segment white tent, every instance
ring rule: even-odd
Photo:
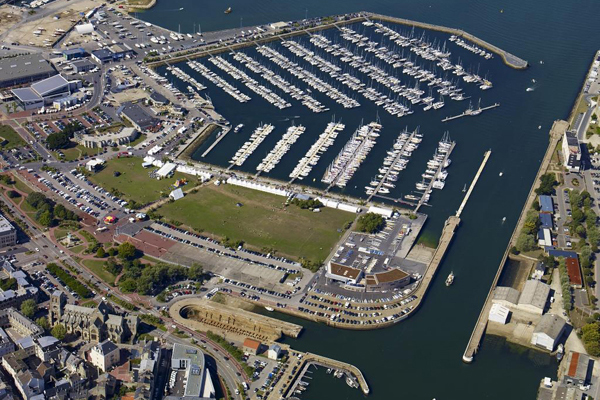
[[[169,194],[169,197],[174,200],[178,200],[184,197],[184,194],[181,188],[179,188],[174,190]]]
[[[94,30],[94,26],[90,23],[87,23],[83,24],[77,25],[76,24],[75,29],[78,34],[89,34],[93,32]]]

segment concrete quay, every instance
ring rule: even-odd
[[[464,353],[462,357],[463,361],[470,364],[478,350],[487,326],[488,317],[492,304],[493,293],[497,285],[507,260],[510,249],[516,242],[518,235],[525,221],[526,215],[536,197],[535,189],[539,186],[539,178],[547,169],[557,144],[568,127],[567,121],[557,120],[554,123],[550,132],[550,142],[536,175],[528,196],[505,252],[491,286]]]
[[[384,21],[431,30],[449,33],[466,39],[490,51],[499,55],[507,66],[516,69],[526,69],[528,66],[528,62],[504,50],[462,30],[426,23],[400,18],[387,16],[379,14],[369,14],[369,18]]]
[[[186,50],[179,53],[169,54],[167,58],[147,63],[148,67],[156,67],[166,63],[175,63],[195,58],[207,56],[227,51],[233,51],[255,45],[264,44],[276,40],[284,40],[296,36],[320,31],[331,28],[338,27],[338,25],[347,25],[368,20],[377,20],[442,32],[449,33],[466,39],[476,44],[481,47],[499,55],[507,66],[516,69],[526,69],[528,66],[528,62],[504,50],[460,29],[452,28],[400,18],[367,12],[360,12],[358,17],[336,20],[335,15],[332,21],[328,23],[294,31],[276,34],[259,40],[233,44],[225,44],[221,46],[211,46],[205,49],[191,50]]]

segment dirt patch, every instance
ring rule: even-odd
[[[19,8],[6,5],[0,6],[0,34],[3,34],[13,27],[17,23],[21,21],[23,16],[23,10]]]
[[[86,12],[99,5],[99,2],[91,0],[82,0],[74,3],[58,1],[50,5],[52,9],[56,8],[56,11],[40,18],[35,18],[35,14],[31,20],[12,29],[8,34],[5,41],[11,43],[15,42],[24,45],[43,47],[50,47],[57,40],[71,29],[81,18],[80,12]]]

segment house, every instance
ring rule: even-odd
[[[267,352],[267,357],[272,360],[278,360],[281,354],[281,348],[279,345],[275,344],[274,344],[270,346]]]
[[[550,286],[538,280],[527,280],[522,291],[518,302],[517,307],[522,310],[541,315],[542,314],[546,306],[550,291]]]
[[[488,320],[490,321],[497,322],[503,324],[507,323],[510,312],[509,308],[506,307],[497,303],[493,303],[489,313]]]
[[[563,379],[563,383],[578,386],[585,386],[590,382],[593,366],[593,362],[588,355],[571,351],[567,357],[566,367]]]
[[[566,169],[570,172],[579,172],[581,167],[581,159],[582,155],[581,150],[577,136],[576,131],[566,131],[563,136],[562,149],[563,163]]]
[[[108,371],[112,367],[120,362],[120,349],[113,343],[109,340],[105,340],[105,341],[94,346],[90,351],[90,362],[104,372]]]
[[[260,342],[256,340],[248,338],[247,337],[243,343],[243,349],[244,353],[252,354],[253,355],[257,355],[261,346]]]
[[[152,91],[154,92],[150,95],[150,101],[156,106],[163,106],[168,104],[169,100],[164,96],[160,93],[156,91]]]
[[[566,328],[566,324],[565,320],[558,316],[553,314],[547,314],[542,316],[542,317],[534,330],[531,341],[532,345],[545,349],[552,352],[555,348],[558,342]]]
[[[537,262],[531,277],[533,279],[541,280],[542,279],[546,272],[546,267],[544,263],[542,262]]]

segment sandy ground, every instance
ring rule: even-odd
[[[138,88],[129,89],[115,94],[116,93],[111,94],[111,98],[121,104],[128,101],[133,101],[149,97],[148,96],[148,92]]]
[[[58,39],[54,34],[57,29],[61,29],[66,32],[74,26],[80,19],[79,12],[86,12],[101,4],[99,1],[89,0],[81,0],[74,2],[68,2],[59,0],[50,4],[51,8],[40,8],[36,10],[36,14],[33,14],[32,19],[16,26],[6,37],[6,41],[10,43],[15,42],[24,45],[28,45],[42,47],[47,47]],[[41,31],[40,35],[35,35],[33,31]],[[40,17],[36,18],[37,13]]]
[[[23,10],[19,8],[7,5],[0,6],[0,35],[6,32],[17,23],[22,20]]]

